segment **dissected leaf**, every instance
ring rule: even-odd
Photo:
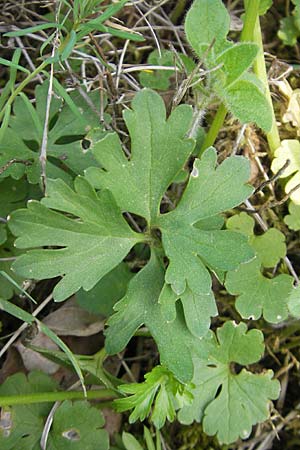
[[[250,319],[257,319],[263,315],[264,319],[271,323],[278,323],[287,318],[288,314],[287,302],[293,285],[293,278],[287,274],[282,274],[272,279],[267,278],[263,276],[260,270],[260,261],[257,259],[246,264],[242,264],[237,270],[227,273],[225,286],[229,293],[233,295],[239,295],[234,305],[243,318]]]
[[[101,411],[93,407],[86,401],[77,401],[72,403],[71,401],[64,401],[55,413],[52,428],[49,435],[49,442],[47,446],[50,450],[83,450],[109,450],[109,440],[107,431],[102,428],[104,424],[104,419]]]
[[[204,431],[209,435],[217,435],[218,440],[222,443],[229,444],[235,441],[240,437],[245,439],[250,435],[252,426],[258,422],[266,420],[269,416],[269,400],[278,398],[280,386],[278,380],[272,380],[273,372],[269,371],[263,374],[254,374],[244,369],[236,375],[231,363],[246,365],[254,363],[260,359],[264,350],[262,333],[257,330],[247,331],[246,325],[241,322],[238,326],[233,322],[227,322],[217,330],[216,337],[212,332],[207,340],[207,344],[210,349],[207,359],[195,358],[195,369],[193,383],[197,386],[193,392],[194,400],[190,406],[185,406],[179,413],[179,420],[183,423],[188,424],[195,420],[202,421]]]
[[[292,189],[299,185],[300,185],[300,142],[295,139],[290,139],[286,140],[282,140],[281,145],[275,152],[275,157],[272,163],[271,168],[274,173],[277,173],[286,163],[288,159],[291,162],[288,166],[280,176],[282,178],[284,178],[293,175],[286,184],[285,187],[285,192],[289,193]],[[296,189],[290,196],[291,200],[298,205],[300,204],[300,189]]]
[[[254,229],[255,223],[254,219],[244,212],[233,216],[227,220],[226,225],[228,229],[238,231],[248,236],[250,245],[253,247],[259,260],[264,267],[274,267],[286,254],[285,236],[278,230],[274,228],[270,228],[263,235],[254,235]]]
[[[11,407],[5,407],[5,411],[7,411],[9,416],[9,424],[5,428],[0,427],[0,447],[4,450],[36,450],[40,447],[39,443],[44,426],[44,422],[51,409],[51,403],[37,403],[33,404],[16,405]],[[47,375],[42,372],[31,372],[27,377],[22,373],[15,374],[8,378],[0,387],[0,396],[31,394],[29,393],[47,392],[56,390],[56,382]]]
[[[284,217],[284,221],[288,226],[289,228],[293,230],[298,231],[300,230],[300,205],[298,205],[291,201],[289,204],[289,214]]]
[[[127,254],[133,245],[141,240],[141,236],[131,230],[123,218],[109,191],[102,190],[99,197],[86,180],[79,177],[75,180],[76,193],[61,180],[48,180],[48,186],[47,195],[41,203],[33,201],[28,204],[28,209],[23,209],[13,212],[9,223],[10,229],[16,236],[20,236],[16,241],[16,247],[23,248],[45,246],[55,246],[60,248],[44,250],[31,250],[19,258],[13,266],[18,273],[26,277],[41,279],[64,275],[62,279],[54,289],[54,296],[57,301],[64,300],[82,287],[87,290],[92,288],[102,277],[116,266]],[[77,219],[70,218],[49,209],[45,206],[71,214]]]
[[[198,340],[191,335],[186,328],[182,315],[182,311],[178,310],[176,320],[170,323],[166,322],[161,310],[158,300],[163,284],[164,273],[162,266],[153,252],[150,262],[130,281],[127,292],[124,298],[117,303],[114,308],[117,312],[109,318],[108,323],[109,327],[106,331],[106,339],[105,346],[108,353],[113,354],[120,352],[127,344],[136,331],[141,325],[145,324],[158,345],[161,363],[171,370],[181,382],[188,382],[191,378],[193,373],[192,352],[196,345]]]
[[[131,137],[131,157],[128,161],[123,151],[119,137],[114,133],[109,134],[93,148],[93,154],[103,169],[90,168],[86,171],[86,175],[91,184],[97,188],[107,188],[112,192],[121,210],[131,212],[146,218],[149,222],[154,220],[159,214],[159,208],[162,197],[171,183],[183,167],[194,146],[194,141],[185,137],[191,124],[192,118],[192,108],[187,105],[181,105],[175,109],[167,120],[165,107],[162,98],[153,91],[146,89],[136,95],[132,103],[132,110],[124,111],[124,118]]]
[[[162,240],[169,263],[165,277],[166,283],[170,284],[177,298],[181,297],[188,326],[191,332],[197,336],[202,336],[207,332],[210,322],[210,316],[216,315],[217,311],[211,289],[211,277],[207,269],[226,271],[238,266],[240,262],[250,260],[254,255],[247,243],[247,239],[239,233],[215,229],[209,230],[208,219],[223,211],[239,204],[252,193],[252,188],[245,184],[249,177],[249,163],[244,158],[236,157],[229,158],[216,168],[216,152],[212,149],[208,149],[203,155],[201,160],[196,160],[188,185],[176,209],[169,213],[161,216],[156,223],[162,232]],[[199,228],[200,220],[206,221],[207,227]],[[165,298],[160,298],[161,303],[166,302]],[[189,320],[194,317],[196,322]],[[198,228],[193,226],[198,222]]]
[[[41,197],[41,192],[37,186],[33,186],[29,185],[25,179],[15,180],[9,177],[4,180],[0,181],[0,217],[5,218],[14,210],[23,207],[29,199],[37,199]]]
[[[47,167],[47,176],[61,178],[69,182],[72,174],[82,174],[85,168],[96,164],[90,151],[83,148],[81,144],[81,140],[91,128],[99,128],[100,124],[96,113],[82,98],[80,94],[76,93],[68,95],[70,105],[60,99],[55,92],[52,97],[50,112],[50,128],[48,136],[47,151],[48,158]],[[35,92],[36,103],[35,108],[24,94],[16,98],[14,105],[14,113],[11,117],[8,128],[0,144],[0,167],[15,159],[28,163],[14,163],[2,173],[1,177],[11,176],[18,180],[25,172],[30,183],[38,183],[40,179],[40,170],[39,155],[42,139],[48,88],[48,82],[44,82],[42,86],[37,86]],[[91,102],[97,105],[99,101],[99,96],[97,92],[88,95]]]
[[[182,314],[182,304],[188,328],[196,336],[203,336],[209,328],[211,316],[216,315],[217,311],[211,287],[210,269],[224,279],[224,272],[233,269],[254,256],[245,236],[239,233],[221,229],[223,222],[220,213],[241,203],[250,195],[253,189],[246,183],[250,174],[249,162],[243,157],[230,157],[216,168],[216,152],[212,147],[204,153],[201,160],[196,159],[190,179],[178,206],[168,214],[160,214],[160,203],[165,192],[182,168],[193,149],[194,141],[186,138],[192,119],[191,107],[178,106],[168,119],[162,99],[154,91],[144,90],[137,94],[133,101],[133,109],[125,112],[125,119],[131,136],[131,157],[127,159],[116,134],[109,134],[93,146],[92,150],[101,167],[87,169],[87,177],[94,186],[102,190],[98,194],[85,179],[78,177],[75,181],[75,192],[61,180],[48,180],[46,196],[41,203],[31,202],[26,210],[20,210],[12,214],[9,227],[17,237],[16,246],[31,249],[14,263],[15,270],[21,275],[38,279],[63,276],[53,291],[56,300],[63,300],[81,288],[88,290],[119,264],[137,242],[143,242],[165,254],[169,259],[165,280],[167,285],[163,290],[172,294],[167,313],[160,293],[163,287],[164,269],[152,258],[145,268],[135,275],[124,298],[116,306],[117,312],[109,321],[106,345],[109,353],[115,353],[122,350],[139,327],[144,324],[149,328],[160,350],[162,363],[172,370],[180,380],[189,380],[192,375],[191,344],[193,337],[187,329]],[[120,212],[128,212],[143,216],[148,221],[145,233],[134,233],[122,217]],[[184,362],[179,362],[174,347],[181,348],[185,357]],[[174,342],[169,342],[169,335],[174,336]],[[162,235],[162,243],[159,236],[158,228]],[[170,319],[166,326],[166,314]]]
[[[123,394],[130,394],[129,397],[118,399],[114,401],[116,407],[118,412],[123,412],[129,410],[133,410],[129,418],[130,423],[134,423],[138,420],[142,421],[149,416],[151,410],[151,420],[157,429],[161,429],[164,425],[167,418],[169,422],[173,422],[176,416],[176,410],[184,404],[190,404],[193,398],[190,391],[193,386],[187,386],[179,382],[169,370],[161,366],[155,366],[150,373],[145,374],[145,381],[142,383],[133,383],[119,386],[118,389]]]

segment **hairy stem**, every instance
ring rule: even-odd
[[[206,136],[202,146],[201,148],[200,155],[202,154],[204,150],[213,145],[222,126],[224,122],[227,112],[227,110],[224,104],[221,104],[218,109],[213,121]]]

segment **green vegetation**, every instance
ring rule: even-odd
[[[22,26],[6,27],[2,38],[7,50],[0,59],[5,75],[0,86],[0,304],[3,336],[0,355],[8,354],[0,370],[0,447],[5,450],[68,449],[102,450],[223,449],[269,449],[280,432],[286,449],[299,445],[299,425],[293,423],[299,408],[294,392],[298,389],[300,296],[299,283],[300,177],[300,129],[296,66],[272,77],[280,101],[272,102],[263,43],[265,35],[277,41],[278,57],[297,42],[300,4],[293,0],[290,16],[280,9],[275,16],[280,25],[279,40],[267,23],[278,3],[267,0],[224,2],[220,0],[194,0],[189,9],[186,1],[169,1],[150,7],[143,2],[79,0],[60,0],[41,7],[32,2],[29,9],[21,6]],[[236,7],[239,12],[237,31],[231,22]],[[162,48],[167,39],[172,40],[171,47]],[[117,420],[116,430],[109,428]]]

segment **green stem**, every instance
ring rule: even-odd
[[[257,76],[263,84],[265,91],[265,95],[271,106],[272,114],[272,126],[271,130],[267,134],[267,139],[270,149],[272,153],[281,145],[280,137],[277,125],[270,92],[265,62],[263,46],[261,29],[258,15],[257,17],[254,29],[253,38],[253,42],[259,46],[259,51],[256,59],[254,65],[254,71]]]
[[[258,17],[259,11],[260,0],[252,0],[250,1],[245,1],[245,13],[244,26],[242,31],[240,40],[243,42],[246,41],[253,41],[254,28],[255,28],[256,21]]]
[[[202,154],[204,150],[213,145],[222,126],[224,122],[227,112],[227,110],[224,104],[221,104],[219,107],[215,116],[208,132],[206,136],[200,151],[200,155]]]
[[[33,72],[28,75],[12,93],[8,99],[4,108],[1,110],[0,115],[0,119],[1,121],[5,113],[7,107],[10,107],[15,99],[22,91],[29,82],[38,74],[49,64],[49,60],[46,60],[37,67]]]
[[[222,126],[224,122],[227,113],[227,109],[223,103],[219,107],[215,117],[207,135],[205,139],[201,149],[200,154],[207,148],[213,145]],[[257,16],[258,16],[258,12],[259,4],[260,0],[251,0],[249,3],[249,8],[246,9],[246,13],[244,23],[244,25],[241,36],[241,40],[251,40],[253,35]]]
[[[99,390],[91,390],[86,392],[86,398],[83,391],[76,391],[46,392],[26,394],[21,395],[5,396],[0,396],[0,406],[2,407],[6,406],[19,405],[38,403],[52,402],[68,400],[74,400],[83,399],[81,400],[103,399],[116,398],[117,396],[115,391],[108,389],[103,389]]]

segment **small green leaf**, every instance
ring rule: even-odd
[[[225,284],[227,291],[233,295],[238,295],[235,305],[236,308],[243,318],[250,319],[258,319],[263,315],[264,319],[271,323],[279,323],[288,317],[288,310],[287,305],[289,293],[291,292],[293,284],[293,278],[287,274],[282,274],[272,279],[268,279],[261,274],[260,267],[260,261],[256,259],[246,264],[243,264],[237,269],[228,273],[226,277],[226,282]]]
[[[289,204],[289,214],[284,217],[284,222],[287,224],[289,228],[295,231],[299,231],[300,229],[300,205],[298,205],[291,201]]]
[[[44,23],[31,27],[14,31],[8,32],[3,35],[5,37],[13,37],[24,36],[28,34],[33,33],[50,28],[58,28],[59,30],[63,26],[59,24],[54,22],[55,23],[48,22],[50,23]]]
[[[288,159],[291,162],[281,175],[280,177],[283,178],[291,176],[289,180],[285,186],[285,192],[288,193],[295,187],[300,184],[300,142],[295,139],[290,139],[281,141],[281,146],[275,151],[274,158],[271,168],[274,173],[278,172],[286,163]],[[300,189],[297,189],[292,193],[290,197],[293,202],[298,205],[300,204]]]
[[[269,371],[263,374],[253,374],[243,368],[239,374],[235,374],[232,364],[246,365],[254,363],[260,359],[264,349],[262,332],[255,330],[247,331],[246,325],[242,323],[238,325],[233,322],[226,322],[222,327],[218,328],[216,336],[212,333],[206,340],[206,345],[211,349],[206,359],[195,358],[195,371],[193,381],[197,388],[192,391],[194,399],[191,405],[183,407],[179,414],[179,419],[182,423],[189,424],[194,420],[198,421],[202,420],[204,432],[211,436],[216,434],[220,443],[230,444],[234,442],[240,437],[244,439],[250,435],[252,426],[267,419],[269,415],[269,400],[278,398],[280,386],[278,380],[272,380],[273,372]]]
[[[273,267],[278,263],[280,259],[285,257],[286,253],[285,236],[278,230],[274,228],[270,228],[263,235],[254,235],[254,227],[255,223],[254,219],[245,213],[243,212],[228,219],[226,225],[228,229],[238,231],[249,237],[249,242],[255,251],[258,258],[264,267]]]
[[[59,83],[54,80],[54,94],[52,98],[50,112],[50,127],[48,138],[47,152],[48,156],[47,167],[47,177],[60,178],[70,183],[71,179],[70,172],[76,174],[83,174],[84,169],[97,164],[89,149],[85,150],[82,146],[80,141],[84,138],[91,129],[99,129],[99,120],[95,112],[77,92],[67,93]],[[45,116],[45,108],[48,89],[48,81],[37,87],[35,91],[36,103],[34,107],[25,94],[17,97],[14,103],[13,111],[6,131],[0,144],[0,167],[4,166],[10,161],[16,159],[23,162],[12,164],[1,174],[1,178],[11,176],[16,179],[21,178],[25,173],[30,183],[37,184],[40,180],[40,172],[39,151],[42,143],[43,127]],[[87,94],[91,102],[95,104],[95,110],[99,106],[99,92],[94,92]]]
[[[253,43],[247,43],[243,42],[234,45],[223,52],[224,53],[219,54],[216,60],[217,64],[222,64],[224,70],[226,74],[226,86],[230,85],[240,77],[243,73],[249,69],[253,62],[258,52],[258,46]]]
[[[0,64],[10,67],[10,68],[19,70],[28,74],[30,73],[30,71],[22,66],[11,61],[3,58],[0,58]]]
[[[292,46],[296,45],[297,41],[300,36],[300,30],[296,20],[295,21],[295,16],[291,15],[284,18],[280,20],[280,28],[278,32],[278,36],[282,41],[285,45]]]
[[[186,404],[190,403],[193,398],[190,392],[191,386],[186,386],[179,382],[169,370],[161,366],[156,366],[150,373],[145,374],[145,381],[142,383],[133,383],[119,386],[118,389],[123,394],[130,394],[129,397],[118,399],[114,401],[118,412],[122,412],[133,409],[129,418],[130,424],[139,420],[143,421],[148,417],[152,407],[151,420],[157,429],[161,429],[164,425],[167,418],[170,423],[175,419],[178,406],[177,397],[184,398]]]
[[[104,419],[101,411],[91,406],[88,402],[84,401],[70,402],[72,401],[64,401],[55,413],[52,428],[49,435],[49,442],[46,449],[53,450],[109,450],[109,439],[107,431],[102,428],[104,424]]]
[[[11,216],[9,223],[10,228],[14,235],[19,236],[15,245],[20,248],[30,248],[45,246],[55,246],[59,249],[31,250],[21,256],[14,264],[14,269],[20,274],[26,277],[41,279],[63,275],[63,279],[58,283],[54,290],[54,298],[58,301],[64,300],[82,287],[86,290],[90,289],[105,275],[122,261],[134,244],[142,240],[142,235],[133,232],[123,218],[111,194],[107,191],[101,191],[99,197],[85,179],[78,177],[75,181],[76,193],[60,180],[47,180],[47,193],[42,203],[34,202],[29,203],[27,210],[23,209],[15,211]],[[66,212],[73,215],[76,219],[69,218],[47,208]]]
[[[200,58],[209,45],[213,44],[214,39],[217,44],[224,39],[225,39],[229,31],[230,21],[230,17],[225,6],[221,0],[195,0],[187,14],[185,22],[185,31],[188,41]]]
[[[222,92],[220,93],[227,107],[234,115],[238,119],[243,123],[255,122],[260,128],[267,132],[270,131],[272,124],[272,120],[271,107],[263,92],[258,87],[255,83],[247,79],[239,79]]]
[[[64,61],[70,56],[77,41],[77,35],[75,31],[73,30],[72,29],[70,33],[68,36],[64,42],[63,40],[62,47],[63,47],[60,53],[60,60],[63,61]]]
[[[144,450],[143,448],[132,434],[123,431],[122,436],[122,440],[126,450]]]

